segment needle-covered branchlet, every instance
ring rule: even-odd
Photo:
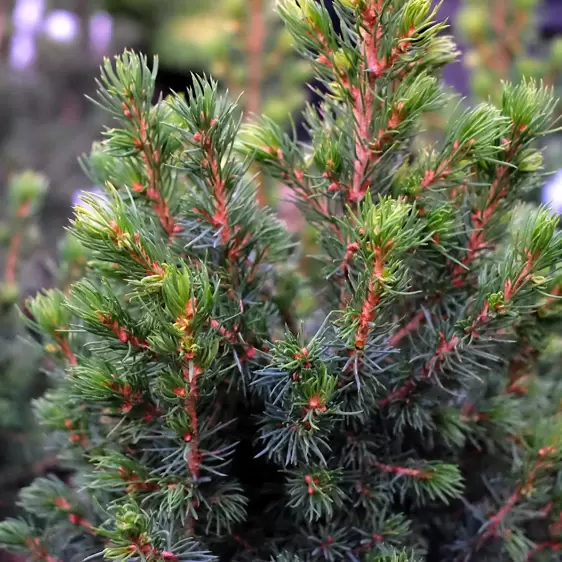
[[[562,420],[555,362],[543,353],[558,310],[562,240],[554,215],[520,203],[527,190],[540,183],[541,155],[534,143],[549,132],[554,102],[551,91],[531,81],[502,85],[502,103],[458,110],[439,146],[420,148],[415,142],[422,116],[438,109],[449,99],[440,82],[441,67],[455,58],[455,50],[429,0],[337,0],[338,32],[324,4],[315,0],[281,0],[277,6],[300,53],[308,58],[322,84],[321,104],[304,112],[311,143],[303,144],[266,118],[247,123],[211,80],[195,77],[189,92],[152,103],[154,76],[145,59],[130,52],[104,65],[101,103],[118,121],[84,166],[106,187],[107,202],[90,198],[76,212],[71,229],[92,254],[87,275],[68,294],[50,293],[33,301],[36,320],[54,350],[53,358],[66,378],[36,408],[41,420],[59,440],[62,454],[76,471],[75,485],[42,479],[21,496],[30,520],[0,525],[0,542],[43,560],[65,559],[76,545],[82,555],[119,561],[186,562],[487,561],[551,560],[561,548]],[[288,185],[315,233],[318,264],[309,277],[294,269],[294,243],[273,214],[258,203],[252,165]],[[305,294],[315,310],[302,310]]]

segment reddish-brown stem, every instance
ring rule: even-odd
[[[454,336],[448,341],[441,331],[439,345],[431,359],[426,362],[423,369],[423,375],[425,379],[429,378],[434,369],[442,364],[448,354],[454,352],[460,342],[459,336]],[[409,377],[403,385],[391,393],[386,397],[378,401],[377,404],[380,407],[385,407],[391,404],[392,402],[406,399],[409,395],[416,387],[418,383],[414,378]]]
[[[252,546],[250,545],[248,541],[238,535],[233,535],[233,540],[245,549],[248,550],[252,550]]]
[[[490,537],[496,534],[499,526],[506,516],[508,515],[519,500],[523,486],[519,484],[506,502],[496,514],[489,519],[489,526],[480,539],[480,545]]]
[[[456,264],[453,269],[452,276],[452,284],[456,287],[462,287],[465,283],[465,277],[467,269],[477,257],[479,252],[486,248],[488,244],[486,237],[486,228],[490,220],[496,212],[501,202],[507,197],[508,193],[506,181],[509,176],[509,169],[507,165],[498,165],[496,168],[496,176],[490,188],[490,191],[484,208],[476,210],[472,215],[474,227],[469,239],[467,247],[467,252],[462,260],[462,264]],[[503,139],[502,143],[507,149],[506,157],[507,161],[511,160],[514,150],[518,143],[518,139],[515,135],[512,140],[507,139]],[[516,131],[516,135],[518,134],[524,131]]]
[[[507,24],[507,9],[506,0],[495,0],[494,4],[494,9],[492,15],[492,23],[496,38],[496,45],[495,56],[491,59],[500,78],[506,79],[508,74],[510,63],[510,58],[508,53],[506,28]]]
[[[162,267],[158,262],[151,259],[146,250],[142,245],[139,233],[134,233],[134,240],[137,247],[137,252],[133,249],[128,250],[128,254],[132,260],[143,267],[148,275],[152,275],[163,276],[163,271]],[[110,225],[110,226],[114,234],[114,242],[118,243],[122,241],[125,247],[127,247],[128,239],[128,234],[124,233],[122,229],[113,220]]]
[[[377,405],[382,408],[387,406],[396,401],[403,400],[408,397],[411,391],[415,388],[416,384],[414,380],[409,378],[403,385],[391,393],[385,398],[378,401]]]
[[[416,330],[421,323],[425,316],[423,311],[418,311],[414,317],[402,328],[397,332],[390,338],[389,343],[391,346],[395,347],[399,344],[402,339],[411,333]]]
[[[6,261],[5,278],[5,282],[9,284],[15,283],[17,275],[17,268],[20,256],[21,248],[23,240],[23,235],[21,232],[17,232],[11,239]],[[17,211],[17,217],[22,220],[28,218],[31,207],[31,201],[21,204]]]
[[[57,558],[49,554],[47,549],[41,542],[38,538],[32,538],[30,537],[25,540],[26,545],[30,550],[32,558],[34,562],[60,562]]]
[[[424,367],[424,375],[426,378],[430,377],[433,370],[444,362],[447,355],[454,352],[457,348],[457,346],[460,342],[460,338],[458,336],[454,336],[449,340],[446,339],[444,334],[441,332],[439,333],[440,339],[440,343],[432,358],[427,361]]]
[[[202,165],[209,170],[209,181],[215,200],[215,210],[213,216],[201,209],[196,209],[206,221],[219,231],[222,244],[226,247],[230,245],[228,252],[229,259],[234,263],[240,258],[242,248],[246,241],[246,238],[242,238],[238,233],[241,228],[236,224],[233,228],[229,223],[227,204],[226,180],[222,177],[222,173],[217,155],[212,144],[212,141],[205,131],[197,132],[194,136],[194,141],[200,145],[205,155]],[[215,125],[215,121],[211,121],[211,128]]]
[[[120,384],[117,382],[108,382],[107,386],[116,392],[120,394],[123,401],[123,404],[121,408],[121,413],[127,413],[131,411],[133,407],[139,404],[143,403],[143,397],[141,392],[133,390],[130,384]]]
[[[350,265],[356,253],[359,251],[360,247],[359,243],[355,242],[348,244],[345,256],[340,266],[340,270],[344,275],[347,274]]]
[[[190,450],[188,454],[188,466],[195,481],[200,475],[201,455],[199,448],[199,429],[197,409],[197,400],[199,396],[198,383],[198,377],[203,371],[195,360],[195,355],[192,351],[188,349],[186,355],[187,362],[183,369],[184,378],[189,386],[189,392],[185,399],[185,408],[190,420],[190,431],[184,437],[185,441],[190,443]],[[189,343],[193,335],[192,323],[196,313],[197,300],[193,297],[187,304],[184,314],[177,319],[177,323],[183,331],[185,340]]]
[[[427,479],[429,476],[427,472],[419,469],[415,469],[398,466],[390,465],[382,463],[375,461],[373,464],[382,471],[390,474],[394,474],[403,476],[407,476],[420,479]]]
[[[249,16],[247,36],[248,68],[248,79],[247,108],[249,113],[257,115],[260,113],[262,97],[263,67],[263,50],[266,32],[263,14],[263,9],[262,0],[249,0]]]
[[[498,529],[505,518],[512,510],[519,501],[524,491],[528,491],[533,485],[539,470],[553,466],[545,460],[554,450],[548,447],[539,451],[539,457],[530,471],[524,482],[518,484],[503,506],[499,509],[497,513],[490,518],[486,529],[479,539],[478,548],[491,537],[497,535]]]
[[[474,228],[470,236],[467,247],[467,252],[462,261],[462,265],[456,264],[453,270],[452,284],[456,287],[460,287],[464,285],[464,276],[466,272],[466,268],[471,265],[476,258],[479,252],[486,248],[487,244],[485,237],[485,229],[489,221],[497,209],[502,199],[507,193],[503,190],[500,193],[500,197],[496,197],[496,193],[506,173],[507,168],[503,166],[498,168],[498,175],[492,184],[489,197],[484,210],[475,211],[472,216],[474,224]]]
[[[356,123],[355,142],[356,159],[354,165],[354,170],[351,188],[348,196],[350,200],[357,203],[362,200],[367,190],[366,181],[366,174],[374,154],[369,146],[370,132],[374,109],[374,83],[385,67],[378,59],[378,46],[382,33],[379,23],[379,15],[383,3],[378,0],[367,3],[362,15],[365,27],[361,34],[363,42],[364,54],[366,59],[359,72],[360,80],[359,86],[351,90],[354,105],[353,112]]]
[[[350,202],[359,203],[366,195],[370,187],[368,175],[369,170],[377,161],[384,146],[391,137],[390,131],[396,128],[403,120],[402,107],[394,107],[386,127],[380,130],[376,138],[372,136],[371,129],[375,108],[375,82],[385,71],[394,66],[402,54],[408,50],[408,38],[414,34],[415,29],[411,29],[403,36],[399,38],[398,44],[392,51],[389,57],[379,57],[378,49],[382,35],[382,29],[379,20],[385,0],[368,0],[361,14],[362,23],[361,36],[364,59],[359,72],[359,84],[352,86],[345,73],[335,68],[330,58],[332,52],[325,38],[313,22],[309,20],[316,32],[315,39],[321,43],[324,52],[317,57],[317,62],[326,66],[332,70],[342,86],[348,90],[353,100],[353,112],[355,123],[355,157],[353,177],[346,196]],[[343,187],[335,180],[330,186],[330,190],[338,190]]]
[[[164,198],[160,190],[160,154],[154,146],[148,134],[149,126],[145,116],[134,103],[130,98],[129,103],[123,102],[123,110],[125,117],[129,119],[134,125],[136,129],[137,137],[134,142],[135,146],[140,153],[142,159],[145,165],[145,169],[148,182],[148,187],[140,184],[135,184],[131,187],[135,192],[144,194],[152,203],[155,214],[157,215],[163,228],[170,238],[181,231],[182,227],[172,218],[169,208],[168,203]]]
[[[238,335],[239,331],[236,325],[233,330],[229,330],[223,326],[221,326],[217,320],[213,319],[211,323],[212,328],[216,329],[220,335],[226,339],[231,345],[241,344]],[[245,354],[240,359],[241,361],[253,358],[256,353],[255,347],[248,343],[244,343],[243,346]]]
[[[69,362],[73,366],[77,366],[77,358],[73,351],[71,350],[70,345],[67,338],[65,334],[57,333],[56,340],[61,350]]]
[[[369,281],[367,292],[367,297],[363,303],[359,319],[359,323],[356,334],[355,343],[355,349],[360,350],[364,348],[367,343],[368,338],[371,328],[371,324],[375,317],[376,308],[380,301],[380,296],[379,291],[381,286],[380,281],[384,276],[384,261],[386,254],[393,242],[389,241],[384,249],[378,247],[374,248],[375,256],[372,275]]]
[[[197,411],[197,399],[199,395],[198,390],[198,377],[202,371],[200,367],[192,361],[183,370],[184,377],[189,385],[189,392],[185,402],[185,409],[189,416],[190,420],[190,433],[185,436],[185,440],[190,443],[191,447],[188,457],[188,466],[194,479],[199,478],[201,459],[201,455],[199,448],[198,416]]]
[[[141,340],[136,336],[128,331],[124,326],[120,326],[118,322],[112,318],[109,314],[98,313],[98,318],[103,325],[109,327],[122,343],[130,343],[134,347],[143,348],[147,348],[148,346],[147,342]]]
[[[93,527],[92,523],[81,516],[75,513],[70,512],[72,513],[68,513],[68,518],[69,522],[84,529],[90,534],[97,537],[97,534]]]
[[[225,189],[225,181],[221,176],[219,164],[215,155],[210,146],[208,147],[207,154],[208,160],[211,172],[211,181],[216,202],[216,208],[214,216],[212,218],[217,228],[219,228],[222,243],[226,246],[229,242],[231,238],[231,230],[228,222],[227,209],[227,197]]]
[[[443,333],[440,333],[440,342],[433,357],[426,362],[423,371],[424,377],[428,378],[434,370],[440,366],[445,360],[446,356],[454,352],[462,341],[458,336],[454,336],[449,340],[446,339]],[[504,287],[504,305],[508,303],[530,277],[532,268],[539,256],[530,254],[530,251],[523,269],[514,281],[506,280]],[[380,407],[384,407],[397,400],[404,400],[417,385],[416,379],[410,378],[399,388],[377,403]],[[488,303],[486,300],[482,309],[467,331],[474,339],[479,337],[478,330],[490,320]],[[390,341],[392,342],[395,336],[399,335],[403,337],[401,329]],[[411,329],[415,329],[416,325]]]
[[[248,86],[247,109],[249,115],[258,115],[261,111],[263,79],[263,56],[264,44],[267,33],[264,20],[263,7],[263,0],[249,0],[249,17],[247,35],[248,71]],[[266,194],[264,190],[264,177],[258,169],[256,181],[257,181],[257,196],[258,204],[265,205],[267,201]]]
[[[356,157],[352,183],[348,198],[351,202],[359,203],[369,191],[368,169],[376,163],[384,146],[391,138],[391,132],[404,120],[401,103],[392,109],[392,113],[385,128],[379,131],[377,137],[373,139],[370,131],[375,109],[375,84],[377,79],[387,70],[394,66],[402,54],[408,50],[409,44],[407,39],[415,33],[415,28],[410,29],[404,36],[398,38],[398,44],[392,51],[389,57],[379,57],[378,49],[382,35],[382,29],[379,19],[384,3],[380,0],[371,0],[366,6],[362,14],[364,28],[361,33],[366,64],[361,68],[359,85],[350,89],[354,103],[353,111],[356,123],[356,137],[355,141]]]
[[[121,466],[118,472],[119,476],[123,479],[123,481],[128,483],[128,484],[125,490],[128,493],[135,491],[155,491],[160,488],[154,483],[144,482],[139,476],[125,467]]]
[[[161,559],[165,562],[178,562],[178,556],[169,551],[160,551],[151,544],[145,542],[145,538],[143,535],[143,541],[139,540],[139,537],[132,539],[128,549],[131,555],[138,553],[139,557],[145,560],[149,560],[153,561]]]
[[[354,551],[358,553],[367,552],[375,548],[378,544],[384,540],[384,535],[375,533],[371,537],[370,541],[355,548]]]
[[[23,236],[19,233],[13,236],[11,240],[7,258],[6,263],[5,275],[5,279],[6,283],[12,284],[16,282],[17,268]]]
[[[538,553],[548,549],[552,550],[557,552],[562,551],[562,542],[558,542],[555,540],[550,540],[538,544],[528,553],[527,557],[527,561],[531,561],[535,556]]]
[[[380,289],[382,288],[381,281],[384,277],[385,257],[393,244],[393,240],[388,240],[383,247],[374,247],[374,260],[372,273],[368,282],[367,295],[362,304],[361,311],[359,315],[359,321],[355,335],[355,339],[353,349],[349,350],[350,360],[344,374],[347,376],[352,369],[353,365],[357,365],[357,360],[368,342],[369,335],[371,331],[371,325],[376,315],[376,311],[381,299]],[[345,296],[342,290],[342,306],[345,306],[344,299]],[[351,256],[356,252],[351,249]],[[350,252],[349,246],[347,252]]]

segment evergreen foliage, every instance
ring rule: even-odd
[[[24,279],[26,272],[24,265],[31,257],[38,243],[38,219],[47,189],[47,180],[41,175],[27,170],[12,177],[7,186],[5,204],[7,215],[2,225],[3,277],[0,283],[0,379],[2,387],[0,402],[0,494],[2,499],[0,508],[2,515],[13,514],[18,490],[27,485],[38,475],[52,471],[58,464],[56,457],[45,455],[41,447],[41,434],[34,419],[30,401],[45,391],[46,381],[41,369],[44,353],[39,344],[26,341],[29,334],[24,316],[16,308],[30,292],[35,293],[40,286],[38,279]],[[69,283],[81,273],[82,249],[69,235],[63,242],[61,250],[61,263],[58,271],[52,276],[62,283]]]
[[[541,37],[539,22],[540,9],[546,4],[539,0],[465,0],[456,17],[455,26],[464,45],[464,64],[470,74],[470,98],[475,101],[493,99],[497,104],[502,91],[496,87],[500,80],[509,80],[516,83],[526,77],[541,80],[548,86],[552,86],[558,96],[560,85],[559,76],[562,65],[562,39],[558,37],[546,39]],[[549,138],[548,145],[544,146],[546,167],[558,169],[561,146],[561,138],[559,134]],[[554,113],[559,119],[562,109],[559,103]],[[446,113],[442,118],[447,119]]]
[[[275,0],[178,0],[163,4],[158,0],[111,0],[106,4],[116,12],[122,11],[144,21],[151,50],[157,53],[163,67],[184,72],[188,69],[209,72],[216,79],[223,90],[228,90],[234,99],[242,95],[238,102],[247,110],[245,115],[261,112],[280,123],[286,123],[289,114],[298,112],[304,105],[306,93],[302,83],[310,77],[310,69],[306,62],[298,57],[292,47],[292,41],[275,10]]]
[[[77,208],[71,231],[92,254],[87,276],[73,286],[68,297],[57,291],[40,295],[28,305],[51,351],[59,386],[35,404],[39,419],[59,441],[61,459],[77,471],[73,484],[42,478],[21,494],[27,516],[0,525],[0,543],[40,561],[91,559],[195,562],[216,560],[302,562],[351,560],[372,562],[553,560],[562,547],[562,396],[557,368],[538,369],[545,338],[557,316],[562,237],[549,211],[520,205],[518,200],[541,180],[541,154],[533,144],[549,132],[555,101],[550,90],[530,81],[503,85],[500,105],[482,104],[455,116],[442,144],[424,152],[412,149],[421,116],[447,102],[438,74],[457,54],[428,0],[338,0],[338,33],[320,1],[279,0],[278,9],[299,51],[308,58],[326,88],[321,106],[305,111],[312,142],[304,145],[266,118],[240,128],[239,112],[208,78],[196,78],[191,91],[152,104],[156,66],[150,69],[145,58],[129,52],[103,65],[98,101],[118,122],[83,164],[94,183],[106,185],[107,202],[90,196]],[[309,281],[318,305],[312,318],[295,318],[293,305],[302,287],[289,265],[297,248],[271,212],[257,204],[255,184],[248,171],[253,162],[291,188],[319,240],[318,268],[325,274]]]
[[[561,56],[561,42],[557,40],[550,41],[550,45],[541,45],[538,26],[538,11],[542,4],[541,0],[501,0],[494,2],[487,0],[464,0],[455,22],[461,37],[468,47],[465,57],[467,66],[471,69],[471,85],[474,98],[480,100],[499,95],[496,86],[499,80],[512,80],[517,81],[523,77],[534,77],[552,83],[562,63]]]
[[[19,487],[29,484],[35,475],[31,469],[37,458],[39,448],[30,402],[41,391],[42,381],[39,371],[41,352],[24,341],[25,325],[18,313],[16,305],[21,301],[22,286],[20,273],[22,260],[28,257],[37,243],[37,214],[41,206],[48,185],[43,177],[31,172],[25,172],[12,177],[6,187],[5,207],[7,211],[2,224],[2,278],[0,282],[0,378],[2,389],[0,400],[0,494],[2,498],[1,511],[3,515],[12,514]]]

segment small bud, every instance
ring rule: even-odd
[[[18,301],[19,295],[19,290],[18,286],[14,283],[4,283],[0,285],[0,305],[10,306],[14,304]]]
[[[521,152],[518,165],[520,171],[527,172],[533,172],[541,168],[543,163],[543,157],[542,152],[532,149],[526,149]]]
[[[557,38],[551,41],[551,61],[553,65],[557,68],[562,68],[562,38]]]
[[[531,281],[536,285],[543,285],[546,281],[547,280],[546,277],[537,275],[535,275],[531,277]]]
[[[489,15],[487,10],[484,6],[468,5],[463,8],[458,14],[456,24],[457,28],[462,36],[472,42],[482,36],[489,24]]]
[[[316,396],[312,396],[309,400],[308,403],[310,408],[314,409],[318,409],[321,405],[321,402],[320,397]]]
[[[33,205],[39,203],[46,193],[48,186],[47,180],[41,175],[31,171],[27,171],[14,176],[10,181],[9,188],[12,211],[22,217],[22,210],[28,205]],[[26,209],[26,215],[30,210]]]
[[[337,70],[342,71],[347,70],[351,68],[351,63],[348,56],[344,50],[340,49],[334,54],[334,58],[333,62]]]
[[[550,243],[553,237],[557,227],[559,218],[551,215],[544,211],[537,217],[531,237],[531,245],[530,252],[534,255],[545,250]]]
[[[491,294],[488,298],[488,305],[490,309],[496,312],[500,312],[503,308],[504,304],[504,296],[502,292]]]

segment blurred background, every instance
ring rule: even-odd
[[[300,135],[305,135],[298,116],[306,101],[316,101],[308,65],[292,52],[291,41],[274,12],[275,0],[0,0],[0,519],[13,512],[16,491],[36,476],[58,469],[41,446],[30,409],[30,399],[41,394],[47,385],[40,372],[44,359],[39,341],[34,347],[24,340],[31,334],[16,306],[24,307],[25,298],[39,290],[56,286],[63,289],[79,274],[86,258],[79,247],[63,233],[73,206],[83,190],[93,190],[77,160],[100,136],[108,118],[85,96],[95,96],[95,80],[102,57],[119,53],[126,47],[160,56],[159,92],[165,95],[171,90],[185,90],[193,71],[212,74],[232,97],[240,97],[246,116],[259,112],[289,128],[293,120]],[[557,88],[562,74],[562,0],[443,0],[439,9],[441,17],[449,19],[463,56],[444,72],[447,85],[470,103],[497,97],[500,79],[519,80],[523,75],[541,79]],[[302,227],[293,208],[283,202],[283,186],[262,184],[259,195],[262,201],[275,205],[292,230]],[[550,201],[555,212],[562,212],[562,171],[551,175],[529,199]],[[449,116],[447,111],[428,117],[421,143],[438,139]],[[558,136],[546,148],[545,169],[562,170],[562,140]]]

